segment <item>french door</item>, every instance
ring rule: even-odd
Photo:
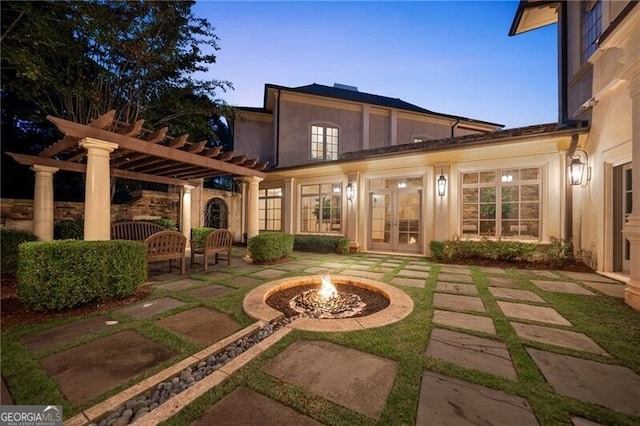
[[[620,166],[614,167],[613,196],[614,201],[613,208],[613,252],[614,270],[629,273],[630,269],[630,242],[622,233],[624,226],[627,221],[632,209],[632,172],[631,163],[627,163]]]
[[[422,196],[422,190],[416,189],[395,190],[391,189],[382,189],[369,192],[369,248],[376,250],[398,252],[417,253],[421,252],[422,236],[421,216],[422,210],[421,202]]]

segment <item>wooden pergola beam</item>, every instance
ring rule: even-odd
[[[77,145],[80,139],[64,135],[63,139],[62,139],[54,143],[46,148],[37,155],[43,157],[53,157],[61,152],[73,147]]]
[[[81,173],[86,173],[86,166],[85,164],[27,155],[15,153],[7,152],[8,155],[20,164],[30,166],[35,164],[53,167],[63,170]],[[174,185],[188,185],[197,186],[198,182],[188,180],[172,178],[164,176],[159,176],[115,169],[111,169],[112,176],[142,181]]]
[[[227,174],[243,176],[249,176],[266,177],[265,173],[211,158],[204,157],[197,154],[190,153],[160,145],[153,144],[130,137],[80,124],[54,117],[48,116],[47,119],[53,123],[61,132],[67,135],[79,138],[89,137],[117,144],[122,149],[127,149],[158,157],[166,158],[215,170]]]

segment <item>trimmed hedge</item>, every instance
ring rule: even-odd
[[[28,231],[2,228],[0,231],[0,245],[1,249],[0,254],[2,273],[14,276],[16,275],[18,264],[18,248],[21,243],[38,241],[38,237],[33,233]]]
[[[349,242],[348,238],[339,236],[321,235],[295,235],[293,249],[297,251],[320,253],[330,253],[349,254]]]
[[[248,250],[252,258],[255,263],[261,263],[273,261],[290,256],[293,251],[294,241],[294,235],[283,233],[266,233],[251,237],[248,241]]]
[[[471,240],[452,239],[454,240],[437,241],[435,240],[430,242],[431,256],[438,261],[445,261],[474,258],[485,258],[502,261],[531,261],[538,248],[538,244],[534,243],[527,243],[516,241],[483,239],[479,241]]]
[[[203,248],[206,237],[212,232],[216,230],[216,228],[202,227],[191,228],[191,243],[192,241],[191,248]]]
[[[81,219],[76,219],[74,220],[64,220],[57,222],[54,226],[54,240],[66,240],[70,239],[77,240],[84,240],[84,221]]]
[[[177,224],[174,220],[167,218],[161,218],[157,219],[153,219],[143,220],[142,221],[156,224],[168,230],[178,230]]]
[[[126,297],[135,294],[146,277],[146,254],[144,243],[136,241],[115,240],[111,241],[84,241],[64,240],[66,241],[34,242],[22,244],[19,249],[20,261],[18,267],[18,294],[23,303],[30,309],[35,311],[70,308],[94,301]]]

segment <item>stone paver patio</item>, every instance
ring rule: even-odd
[[[546,299],[549,293],[561,293],[563,298],[580,297],[589,301],[623,296],[624,286],[598,274],[441,265],[419,259],[379,254],[354,257],[302,254],[293,262],[265,267],[244,264],[240,256],[235,256],[230,267],[215,264],[206,275],[199,269],[190,277],[152,270],[150,285],[156,292],[148,299],[95,316],[72,318],[50,326],[34,327],[15,339],[34,359],[72,407],[83,407],[130,381],[137,383],[172,357],[183,364],[172,367],[179,374],[195,355],[176,355],[178,351],[150,331],[150,327],[179,342],[189,342],[194,347],[222,343],[227,336],[242,329],[242,320],[219,310],[229,300],[235,300],[253,287],[287,275],[314,275],[340,270],[339,274],[379,280],[393,286],[427,307],[427,313],[419,313],[425,342],[417,355],[429,365],[435,362],[467,373],[455,377],[426,368],[421,375],[414,375],[417,398],[408,415],[416,425],[473,424],[519,425],[556,424],[538,414],[540,406],[491,383],[521,384],[522,372],[513,351],[514,341],[557,399],[578,400],[583,411],[565,413],[562,422],[578,425],[597,425],[590,412],[600,413],[594,418],[623,415],[640,425],[640,377],[637,370],[625,366],[601,337],[578,329],[568,318],[576,318]],[[396,424],[388,416],[389,406],[405,398],[402,361],[381,355],[387,342],[372,340],[371,347],[349,347],[350,337],[338,338],[339,345],[305,333],[305,340],[292,338],[256,366],[256,372],[284,389],[267,392],[263,388],[241,384],[228,390],[184,424],[205,425],[320,425],[325,420],[317,414],[302,413],[277,394],[293,390],[312,404],[329,404],[352,413],[363,424],[375,423]],[[1,403],[10,402],[17,383],[3,369]],[[233,370],[225,370],[214,383],[224,383]],[[177,413],[191,402],[182,403],[168,412]],[[339,424],[341,419],[333,418],[325,424]],[[240,356],[232,362],[251,363]],[[95,406],[82,412],[97,412]],[[17,404],[23,403],[19,390]],[[376,337],[376,328],[368,332]]]

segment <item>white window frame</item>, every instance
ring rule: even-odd
[[[298,185],[298,215],[299,219],[298,228],[300,234],[318,234],[343,235],[343,226],[345,218],[343,188],[342,182],[324,182],[311,182]],[[309,215],[305,216],[303,210],[305,206],[304,198],[315,198],[319,198],[316,202],[312,203],[313,209],[317,208],[320,209],[324,202],[328,198],[330,203],[329,207],[330,211],[329,218],[324,218],[324,211],[317,217],[313,220],[319,225],[317,229],[304,228],[304,222],[308,216],[313,216],[313,210]],[[317,187],[318,191],[305,194],[305,187],[313,187]],[[338,215],[333,215],[337,209]],[[322,190],[325,185],[327,190]]]
[[[310,128],[310,144],[309,151],[310,159],[315,160],[324,161],[337,160],[339,152],[340,129],[337,125],[330,123],[311,123]],[[330,151],[329,148],[335,148]]]
[[[259,217],[259,231],[272,231],[281,232],[283,229],[283,215],[282,211],[283,203],[283,188],[277,187],[279,188],[267,188],[259,190],[259,209],[258,213]],[[279,211],[279,219],[274,219],[275,211]],[[279,225],[278,230],[272,225],[278,223]],[[279,199],[279,206],[275,206],[275,201]]]
[[[543,183],[542,178],[543,168],[539,166],[523,166],[518,168],[500,169],[486,169],[474,171],[460,172],[460,183],[461,187],[459,203],[460,209],[460,235],[464,238],[479,238],[486,237],[492,239],[500,239],[532,240],[541,241],[543,232],[542,226],[543,208]],[[483,188],[495,188],[495,218],[486,220],[495,222],[495,235],[486,235],[481,232],[481,214],[479,209],[476,221],[475,232],[471,233],[465,222],[471,220],[464,217],[464,188],[475,188],[479,191]],[[515,231],[518,235],[510,235],[502,230],[502,207],[503,203],[502,196],[502,188],[506,186],[515,186],[516,184],[521,195],[521,187],[527,185],[538,185],[538,201],[522,201],[520,194],[518,200],[518,219],[513,219],[518,221]],[[495,182],[490,183],[480,182],[464,184],[464,174],[470,174],[491,173],[495,173]],[[538,169],[538,179],[518,179],[514,182],[508,180],[508,171],[517,171],[519,176],[521,171],[528,169]],[[538,215],[537,219],[529,218],[522,218],[522,211],[521,207],[522,203],[531,204],[537,203]],[[537,236],[528,234],[522,222],[537,222]],[[482,208],[481,203],[480,193],[478,193],[478,209]]]

